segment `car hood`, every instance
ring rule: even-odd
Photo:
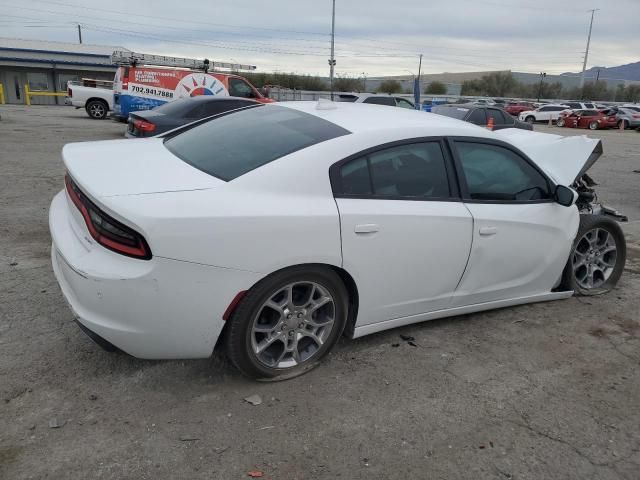
[[[66,169],[78,184],[90,195],[96,197],[105,197],[207,189],[220,185],[221,181],[187,164],[166,149],[161,138],[99,141],[67,144],[61,152]]]
[[[570,186],[594,164],[602,154],[603,150],[601,141],[583,136],[564,137],[559,135],[525,131],[517,129],[506,129],[496,132],[495,134],[521,150],[528,156],[558,184]]]

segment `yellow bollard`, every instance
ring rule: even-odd
[[[5,104],[4,89],[3,84],[0,83],[0,104]]]
[[[30,106],[31,104],[30,97],[30,93],[28,84],[25,84],[24,88],[25,96],[25,102],[27,106]]]

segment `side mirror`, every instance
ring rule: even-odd
[[[554,201],[559,204],[568,207],[573,205],[575,201],[575,194],[573,190],[563,185],[557,185],[554,192]]]

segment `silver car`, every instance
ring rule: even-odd
[[[637,129],[635,128],[640,128],[640,112],[635,109],[624,107],[618,107],[617,110],[616,116],[618,120],[618,127],[620,128],[623,123],[625,129],[630,128]]]

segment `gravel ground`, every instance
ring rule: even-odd
[[[191,479],[244,479],[250,471],[261,471],[266,479],[410,479],[639,479],[640,462],[640,173],[640,133],[611,131],[588,133],[604,139],[605,154],[590,172],[600,183],[601,198],[631,217],[625,228],[629,244],[629,259],[618,289],[606,295],[518,307],[430,322],[381,333],[353,341],[342,340],[323,365],[301,378],[279,383],[254,383],[240,376],[220,355],[200,361],[144,361],[100,350],[76,327],[51,271],[47,211],[53,195],[62,188],[61,146],[68,142],[122,137],[125,125],[93,120],[68,107],[36,107],[0,106],[0,417],[0,478]],[[541,126],[537,130],[568,134],[587,133]],[[263,403],[253,406],[243,398],[259,394]],[[413,347],[401,335],[414,337]]]

